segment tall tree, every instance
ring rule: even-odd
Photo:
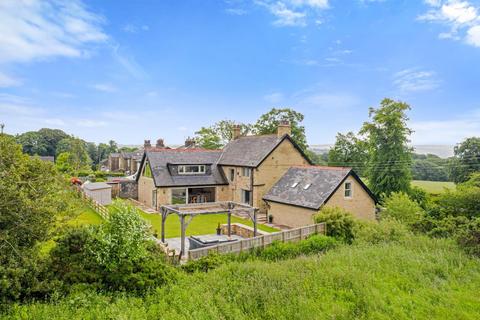
[[[198,131],[196,133],[196,139],[197,143],[201,148],[210,149],[218,149],[223,147],[223,145],[220,138],[218,134],[213,128],[209,127],[203,127]]]
[[[54,156],[57,154],[56,149],[59,142],[64,139],[70,137],[66,133],[61,130],[57,129],[43,128],[37,131],[31,131],[21,134],[16,137],[17,142],[23,146],[23,152],[32,155],[50,156]]]
[[[480,172],[480,137],[472,137],[468,138],[454,148],[454,156],[449,166],[450,170],[450,175],[452,179],[455,183],[461,183],[467,181],[472,173],[476,172]]]
[[[408,104],[388,99],[383,99],[378,109],[371,108],[369,114],[371,121],[364,124],[360,133],[367,136],[368,147],[370,156],[368,165],[367,174],[371,190],[378,195],[389,195],[393,192],[406,192],[410,190],[411,174],[412,150],[408,147],[409,137],[412,132],[407,126],[408,117],[405,112],[411,108]]]
[[[252,127],[254,134],[272,134],[276,132],[277,128],[281,121],[288,121],[291,126],[291,137],[298,145],[302,150],[306,151],[308,147],[305,132],[305,127],[300,124],[304,119],[304,115],[292,109],[288,108],[284,108],[280,109],[272,108],[270,111],[260,116],[256,123]]]
[[[335,145],[329,150],[328,157],[328,164],[332,166],[345,166],[352,167],[358,175],[363,176],[365,175],[368,159],[368,151],[367,142],[359,138],[352,132],[345,134],[337,133]]]
[[[87,149],[86,142],[80,139],[76,138],[69,137],[60,141],[57,147],[57,154],[65,153],[69,153],[69,163],[74,171],[83,170],[88,170],[92,162],[88,153]]]

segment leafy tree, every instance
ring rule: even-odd
[[[448,181],[448,171],[446,167],[437,164],[429,160],[415,159],[412,165],[412,176],[414,180],[442,181]]]
[[[115,141],[111,140],[108,143],[109,147],[108,154],[113,153],[118,151],[118,145]]]
[[[308,149],[305,153],[314,165],[325,165],[329,164],[327,162],[328,154],[324,153],[324,154],[317,153],[310,149]]]
[[[467,139],[460,144],[454,147],[454,156],[450,164],[450,173],[452,180],[456,183],[460,183],[464,182],[468,180],[470,175],[475,172],[480,170],[480,137],[472,137]]]
[[[405,112],[411,108],[407,103],[394,101],[390,99],[383,99],[378,109],[371,108],[369,114],[373,121],[364,123],[363,127],[360,133],[367,136],[368,147],[370,156],[367,171],[368,178],[371,189],[375,194],[380,195],[384,194],[387,196],[394,192],[408,192],[411,180],[411,149],[408,147],[409,137],[412,131],[407,127],[406,123],[408,119]]]
[[[56,154],[56,149],[59,142],[64,139],[69,137],[70,136],[63,131],[58,129],[43,128],[38,131],[38,132],[47,147],[46,155],[51,156],[55,156]]]
[[[38,155],[43,156],[47,155],[47,150],[48,148],[45,142],[42,138],[38,132],[27,132],[20,135],[16,137],[16,141],[23,146],[23,152],[32,155]]]
[[[281,121],[288,121],[291,126],[291,136],[293,140],[297,143],[302,150],[307,150],[308,148],[305,132],[305,127],[300,124],[304,119],[304,115],[292,109],[288,108],[284,108],[280,109],[272,108],[269,112],[262,115],[252,127],[253,132],[256,134],[272,134],[277,132],[277,128]]]
[[[197,142],[200,147],[208,149],[217,149],[221,148],[233,139],[233,127],[237,124],[233,121],[229,120],[222,120],[209,127],[203,127],[195,133]],[[250,125],[246,124],[239,124],[241,128],[240,131],[241,135],[247,135],[250,131]]]
[[[354,233],[354,229],[356,224],[356,220],[351,213],[339,207],[322,207],[318,214],[315,215],[314,219],[316,223],[326,222],[327,235],[348,243],[352,243],[355,237]]]
[[[71,153],[67,152],[62,152],[64,153],[61,153],[57,156],[55,164],[57,168],[60,172],[72,174],[74,170],[73,167],[73,162]]]
[[[406,224],[412,226],[420,220],[421,220],[424,214],[423,210],[418,203],[410,199],[408,195],[403,193],[398,192],[393,192],[384,200],[383,205],[384,209],[381,213],[382,217],[393,218]]]
[[[364,176],[366,167],[368,160],[368,151],[367,144],[364,140],[360,139],[351,131],[346,134],[337,133],[335,145],[329,150],[328,157],[328,164],[332,166],[345,166],[352,167],[359,176]]]
[[[60,141],[57,147],[58,154],[64,153],[66,152],[70,154],[68,161],[74,171],[85,170],[90,169],[91,161],[88,153],[86,144],[83,140],[76,138],[67,138]]]

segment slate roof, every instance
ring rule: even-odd
[[[222,156],[219,161],[219,165],[245,166],[250,167],[256,167],[285,139],[291,139],[286,135],[280,138],[275,134],[273,135],[243,136],[236,139],[230,142],[224,147]]]
[[[93,182],[89,183],[85,183],[82,187],[85,189],[93,191],[94,190],[107,189],[111,189],[111,186],[104,182]]]
[[[143,156],[144,150],[142,149],[143,150],[139,150],[132,152],[128,152],[122,151],[121,154],[124,159],[130,159],[137,160],[141,160]]]
[[[262,199],[266,200],[286,204],[318,210],[330,197],[350,174],[361,184],[372,197],[376,202],[376,200],[369,190],[352,170],[351,168],[314,166],[304,166],[302,167],[291,167],[283,176],[267,193]],[[307,189],[303,189],[307,184],[312,184]],[[296,183],[299,183],[295,187],[291,187]]]
[[[154,151],[147,151],[144,158],[149,161],[154,181],[156,187],[192,186],[223,185],[228,184],[218,165],[218,161],[222,152],[221,150],[189,149],[178,150],[176,149],[166,149],[160,150],[158,149]],[[175,165],[183,165],[185,164],[202,164],[207,165],[206,174],[190,175],[177,175]]]

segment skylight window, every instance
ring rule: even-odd
[[[293,188],[298,187],[296,186],[300,183],[298,182],[294,182],[291,186],[291,188]]]
[[[309,189],[311,185],[311,183],[306,184],[303,188],[305,190]]]

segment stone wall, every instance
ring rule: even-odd
[[[123,181],[119,182],[119,192],[118,196],[121,198],[127,198],[138,199],[138,185],[136,181],[132,180],[133,181]]]
[[[254,228],[240,223],[232,223],[231,226],[231,232],[232,234],[240,236],[244,238],[250,238],[254,237]],[[228,235],[228,224],[222,224],[221,227],[221,233],[224,235]],[[257,236],[260,235],[270,234],[257,228]]]

